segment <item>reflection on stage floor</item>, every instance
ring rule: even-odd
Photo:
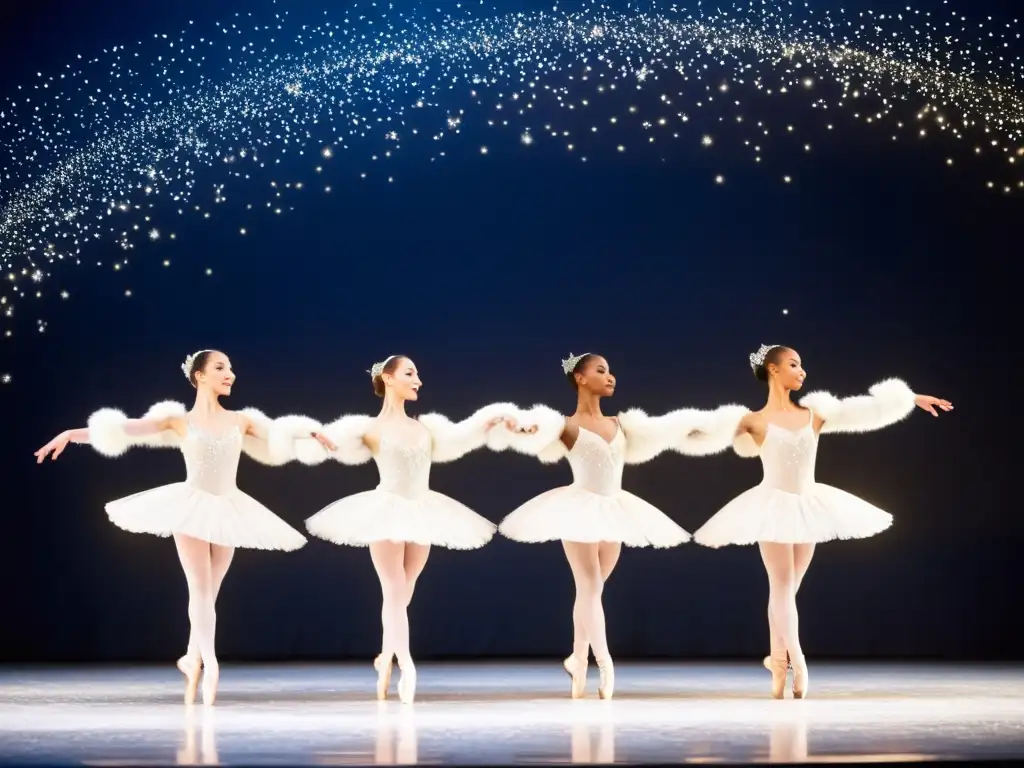
[[[7,762],[75,762],[93,764],[429,764],[767,762],[1024,758],[1024,666],[877,664],[813,664],[810,699],[775,701],[768,697],[770,676],[756,661],[734,664],[618,664],[615,700],[597,699],[594,664],[587,699],[570,700],[568,680],[558,661],[541,663],[421,664],[416,704],[374,701],[375,674],[371,665],[223,665],[218,703],[212,707],[182,705],[182,679],[173,666],[0,669],[0,760]]]

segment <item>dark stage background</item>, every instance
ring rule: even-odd
[[[272,416],[298,411],[323,420],[379,408],[364,370],[393,352],[412,356],[426,384],[415,411],[436,410],[458,419],[491,401],[542,402],[570,413],[575,403],[558,364],[570,351],[603,353],[620,381],[607,413],[639,405],[650,412],[735,401],[760,408],[764,394],[745,359],[762,341],[796,346],[809,372],[808,388],[856,395],[881,378],[900,375],[918,391],[950,398],[957,410],[935,421],[922,412],[882,433],[822,439],[817,478],[857,494],[895,514],[895,527],[875,539],[821,544],[799,597],[803,643],[810,657],[1021,659],[1019,555],[1023,523],[1010,489],[1019,384],[1013,304],[1021,198],[986,192],[984,167],[944,168],[948,144],[888,141],[888,132],[851,125],[812,153],[779,150],[764,169],[725,154],[594,151],[586,166],[555,149],[521,150],[513,133],[483,161],[471,127],[443,166],[409,156],[395,164],[396,183],[378,177],[356,184],[339,172],[331,196],[309,195],[282,216],[254,215],[241,239],[237,220],[181,223],[176,241],[143,246],[128,271],[66,270],[71,301],[41,300],[50,328],[40,336],[28,325],[3,345],[2,360],[14,379],[2,388],[4,492],[2,658],[12,661],[166,661],[183,652],[187,637],[186,590],[171,540],[128,534],[107,523],[103,502],[184,477],[180,454],[137,450],[115,462],[73,445],[57,463],[36,467],[31,453],[61,429],[81,426],[95,408],[114,405],[136,416],[157,400],[193,397],[177,367],[187,352],[214,346],[230,354],[239,378],[228,407],[256,406]],[[313,541],[294,554],[239,551],[218,600],[218,647],[221,660],[370,659],[379,648],[379,589],[366,551]],[[433,550],[410,611],[414,653],[419,659],[554,656],[571,650],[572,581],[559,544],[525,546],[498,538],[478,552]],[[692,544],[666,551],[626,550],[604,594],[612,651],[619,659],[755,657],[767,652],[767,585],[756,547],[711,551]],[[235,9],[183,2],[131,19],[128,4],[109,0],[85,10],[69,2],[4,13],[5,91],[83,50],[226,17]],[[760,480],[760,463],[728,454],[699,460],[669,454],[625,472],[625,485],[693,531],[728,500]],[[480,453],[432,470],[432,485],[497,521],[521,502],[571,478],[565,463],[548,468],[522,455]],[[323,505],[377,484],[374,466],[266,469],[244,459],[238,485],[298,527]],[[961,9],[980,16],[992,8],[971,2]],[[780,185],[783,172],[793,172],[799,183]],[[708,183],[723,168],[730,183]]]

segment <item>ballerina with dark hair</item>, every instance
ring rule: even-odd
[[[377,698],[387,699],[393,662],[396,658],[402,675],[397,689],[402,703],[414,702],[417,673],[410,649],[408,607],[432,546],[467,550],[482,547],[494,537],[495,525],[462,504],[429,488],[430,467],[433,463],[450,462],[485,445],[489,430],[513,416],[515,407],[497,403],[482,408],[462,422],[454,423],[436,412],[415,418],[406,415],[406,402],[417,401],[422,382],[412,359],[394,354],[370,369],[374,393],[385,401],[378,416],[346,415],[323,428],[329,454],[343,464],[358,465],[374,459],[381,479],[376,489],[337,500],[307,520],[309,534],[339,545],[367,546],[382,589],[382,651],[373,663],[378,673]],[[304,451],[300,457],[306,464],[324,460],[328,454],[314,444],[311,456]]]
[[[202,671],[203,702],[214,704],[220,674],[215,648],[216,598],[236,548],[293,551],[305,545],[305,537],[236,486],[236,473],[241,452],[266,465],[278,466],[297,458],[299,444],[324,440],[318,423],[300,415],[271,420],[258,410],[227,411],[218,400],[229,395],[236,378],[227,355],[215,350],[203,350],[188,356],[180,368],[197,393],[191,411],[178,402],[162,402],[152,406],[141,419],[129,419],[119,410],[104,408],[89,416],[88,427],[64,431],[35,453],[38,463],[59,457],[69,443],[89,444],[105,457],[118,457],[134,446],[178,448],[184,456],[187,474],[185,481],[148,490],[106,504],[109,520],[126,531],[174,538],[189,590],[190,639],[187,652],[176,664],[186,678],[185,703],[193,703]]]
[[[654,506],[622,489],[623,465],[643,463],[670,449],[689,456],[707,456],[728,449],[737,423],[747,409],[730,404],[711,411],[683,408],[655,418],[635,408],[610,418],[602,413],[601,400],[614,394],[616,382],[606,358],[590,353],[562,360],[562,371],[577,394],[576,411],[568,417],[540,404],[527,411],[517,411],[502,430],[494,430],[488,444],[497,451],[509,447],[551,464],[567,457],[573,473],[573,485],[550,490],[520,506],[500,523],[499,532],[511,540],[528,543],[561,541],[575,580],[576,596],[573,612],[573,653],[562,663],[571,678],[571,697],[583,698],[591,647],[600,671],[599,697],[607,699],[614,695],[614,668],[606,636],[602,595],[604,586],[618,560],[622,546],[672,548],[689,540],[689,534]]]
[[[814,480],[814,468],[820,433],[856,433],[877,430],[907,418],[916,406],[935,416],[954,407],[947,400],[916,394],[899,379],[886,379],[869,388],[869,394],[840,399],[825,391],[806,394],[796,405],[790,395],[802,389],[806,376],[800,357],[794,349],[780,345],[763,345],[748,358],[757,378],[768,385],[768,403],[759,411],[744,414],[735,432],[734,449],[741,457],[761,457],[765,475],[761,484],[741,494],[706,522],[694,535],[695,542],[708,547],[758,544],[770,583],[768,613],[771,653],[763,662],[772,673],[772,696],[778,700],[784,697],[790,663],[793,670],[793,697],[804,698],[809,690],[809,675],[798,632],[796,595],[818,542],[871,537],[891,527],[892,515],[849,493]]]

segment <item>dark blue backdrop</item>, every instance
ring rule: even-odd
[[[1019,228],[1019,199],[984,193],[984,170],[948,172],[942,145],[890,143],[884,131],[850,129],[809,156],[795,148],[761,169],[742,159],[683,151],[595,152],[586,166],[557,150],[520,151],[513,133],[483,161],[472,133],[453,145],[446,165],[407,158],[395,166],[398,181],[335,179],[332,195],[308,194],[282,215],[246,218],[249,237],[238,237],[238,218],[181,224],[175,240],[142,247],[123,275],[88,267],[68,274],[72,301],[41,300],[50,329],[40,337],[27,327],[2,347],[13,381],[0,390],[4,495],[2,656],[10,660],[165,660],[184,650],[187,633],[185,586],[171,541],[124,533],[105,521],[104,501],[183,477],[176,453],[138,451],[115,462],[73,446],[58,463],[36,468],[31,452],[62,428],[81,426],[92,409],[113,405],[137,415],[156,400],[192,396],[177,368],[186,352],[213,345],[231,355],[240,379],[229,405],[329,418],[379,408],[364,370],[396,351],[414,357],[426,385],[418,407],[460,418],[490,401],[542,402],[570,413],[575,401],[558,368],[568,351],[603,353],[620,379],[607,413],[637,405],[651,412],[737,401],[759,408],[765,395],[745,361],[761,342],[786,343],[800,350],[813,388],[854,395],[884,376],[902,376],[917,390],[950,398],[958,410],[938,421],[921,414],[882,433],[824,438],[817,476],[894,512],[896,525],[877,539],[821,545],[800,595],[802,636],[811,656],[1019,658],[1024,636],[1014,608],[1020,597],[1016,560],[1023,527],[1009,491],[1016,398],[1010,256]],[[223,659],[370,658],[379,647],[379,589],[366,552],[313,541],[295,554],[239,552],[219,599],[218,644]],[[411,611],[414,653],[420,658],[565,654],[571,645],[572,582],[559,545],[525,546],[498,539],[481,551],[432,553]],[[619,657],[732,657],[766,653],[766,581],[756,548],[708,551],[690,544],[670,551],[626,550],[605,594],[612,651]],[[6,20],[7,78],[18,83],[39,68],[61,66],[75,51],[227,14],[178,5],[130,23],[118,0],[106,0],[104,12],[63,6],[46,20],[34,9]],[[626,471],[625,485],[692,530],[760,477],[759,464],[727,455],[700,460],[667,455]],[[531,496],[570,479],[567,466],[546,467],[521,456],[482,453],[433,470],[432,485],[496,521]],[[373,466],[268,469],[244,462],[239,485],[296,526],[331,500],[375,485]],[[782,186],[781,172],[794,172],[800,183]],[[729,176],[721,188],[708,182],[717,171]]]

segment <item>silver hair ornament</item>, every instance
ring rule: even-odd
[[[191,375],[195,360],[197,357],[205,352],[209,352],[213,350],[201,350],[186,356],[184,363],[180,366],[186,379],[191,381]]]
[[[749,355],[749,359],[751,367],[754,370],[763,365],[767,354],[773,349],[777,348],[780,345],[766,345],[762,344],[757,352]]]
[[[574,355],[570,352],[568,359],[562,360],[562,366],[564,374],[568,375],[570,373],[575,370],[576,366],[579,364],[580,360],[591,353],[586,353],[579,355]]]
[[[391,355],[383,361],[379,362],[373,364],[368,372],[373,380],[374,379],[382,375],[385,367],[391,360],[395,358],[395,355]]]

